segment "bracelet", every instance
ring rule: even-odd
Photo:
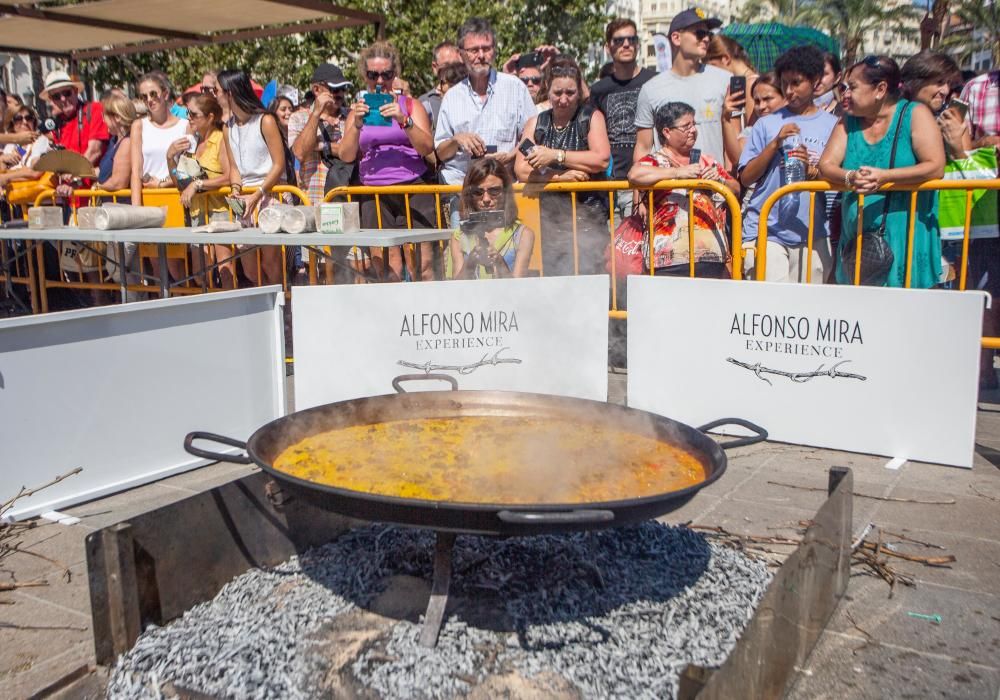
[[[241,183],[230,183],[231,194],[242,194],[242,187]]]
[[[856,174],[856,170],[849,170],[845,172],[844,181],[845,187],[850,188],[852,185],[852,179]]]

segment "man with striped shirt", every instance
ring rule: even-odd
[[[441,178],[445,184],[461,184],[472,159],[484,157],[495,158],[508,165],[512,164],[519,139],[527,120],[537,112],[526,86],[515,76],[498,72],[494,66],[496,46],[493,29],[485,19],[471,17],[459,28],[458,47],[470,75],[449,90],[443,98],[435,132],[435,148],[438,158],[443,164]],[[457,227],[458,211],[453,202],[452,223]]]

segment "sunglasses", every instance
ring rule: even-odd
[[[72,98],[75,93],[73,88],[68,89],[50,93],[50,97],[53,101],[57,101]]]
[[[381,77],[385,81],[391,81],[395,76],[395,70],[387,70],[385,71],[366,71],[366,76],[368,80],[377,81]]]
[[[492,199],[496,199],[503,195],[504,189],[502,186],[496,186],[487,188],[477,187],[470,188],[470,194],[475,198],[481,198],[484,194],[488,194]]]
[[[195,112],[189,109],[188,111],[188,115],[189,119],[199,119],[205,117],[205,114],[201,113]]]
[[[869,55],[864,58],[861,63],[868,67],[873,68],[879,68],[881,64],[881,60],[879,56],[873,55]]]
[[[613,47],[618,48],[626,44],[633,46],[637,46],[639,43],[639,37],[636,35],[629,35],[631,36],[613,37],[610,42]]]
[[[26,122],[34,123],[36,122],[35,118],[29,115],[18,115],[13,117],[12,123]]]
[[[209,95],[216,96],[218,92],[218,88],[207,86],[201,86],[201,93]]]
[[[542,80],[541,76],[531,76],[529,77],[521,77],[520,80],[526,85],[530,84],[537,85],[541,84]]]
[[[159,100],[160,96],[157,91],[150,91],[152,92],[140,94],[139,96],[142,101],[147,103],[153,101]]]

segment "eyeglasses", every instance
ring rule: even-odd
[[[139,96],[142,101],[147,103],[153,101],[159,100],[160,96],[157,91],[152,91],[148,93],[141,93]]]
[[[686,30],[695,35],[695,36],[698,41],[702,41],[707,38],[711,37],[711,32],[706,29],[701,29],[693,30],[695,29]]]
[[[687,132],[693,131],[697,128],[697,124],[693,121],[689,123],[684,125],[675,125],[668,127],[669,129],[682,131]]]
[[[530,76],[528,77],[521,77],[520,80],[526,85],[530,84],[537,85],[541,84],[542,80],[541,76]]]
[[[866,66],[872,68],[879,68],[881,64],[881,60],[879,56],[874,55],[870,55],[863,58],[862,63]]]
[[[631,36],[612,37],[610,42],[613,47],[618,48],[626,44],[633,46],[637,46],[639,43],[639,37],[636,35],[629,35]]]
[[[64,90],[50,93],[50,98],[54,101],[59,101],[65,99],[71,99],[74,95],[76,91],[72,88]]]
[[[494,47],[493,45],[484,45],[480,46],[464,48],[461,48],[460,51],[470,54],[487,54],[493,51]]]
[[[36,122],[35,118],[30,115],[23,115],[17,115],[12,118],[12,123],[26,122],[34,123]]]
[[[493,199],[497,199],[503,195],[505,189],[501,186],[497,186],[486,188],[478,187],[472,187],[469,191],[473,198],[481,198],[484,194],[488,194]]]
[[[206,115],[202,113],[195,112],[189,109],[188,114],[189,119],[199,119],[205,117]]]
[[[385,71],[366,71],[366,76],[368,80],[377,81],[381,77],[385,81],[391,81],[395,76],[395,70],[387,70]]]
[[[201,93],[213,96],[216,96],[218,92],[218,88],[213,87],[209,86],[201,86]]]

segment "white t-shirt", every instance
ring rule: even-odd
[[[683,102],[695,109],[695,121],[698,127],[698,134],[695,146],[719,162],[725,162],[722,132],[722,119],[723,103],[732,75],[728,72],[711,65],[704,65],[698,72],[684,78],[669,70],[661,73],[643,85],[637,101],[635,123],[637,128],[653,128],[653,151],[658,150],[661,145],[654,126],[655,109],[668,102]]]
[[[13,153],[17,153],[21,154],[21,158],[17,164],[11,168],[32,168],[39,157],[51,149],[51,144],[49,140],[46,136],[40,136],[33,143],[26,147],[22,154],[17,145],[13,144],[7,144],[3,150],[3,154]]]

